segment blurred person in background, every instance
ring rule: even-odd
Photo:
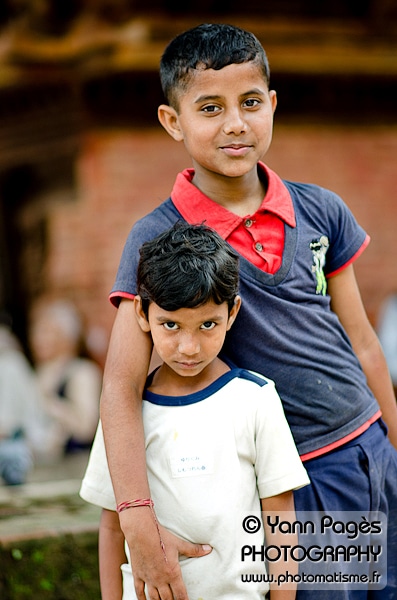
[[[11,320],[6,313],[0,313],[0,479],[7,485],[25,484],[28,475],[35,463],[44,460],[51,446],[44,415],[41,409],[40,396],[33,370],[23,351],[18,339],[11,330]]]
[[[66,453],[76,452],[89,449],[93,440],[99,416],[99,403],[102,381],[102,372],[97,363],[82,354],[83,329],[82,320],[73,303],[66,300],[41,300],[33,308],[31,313],[29,339],[39,387],[45,412],[49,419],[53,437],[57,440],[52,451],[59,457]]]
[[[381,308],[377,329],[379,340],[382,346],[389,369],[393,384],[395,393],[397,397],[397,293],[391,293],[385,300]]]

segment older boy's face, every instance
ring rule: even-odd
[[[242,177],[256,170],[257,162],[263,158],[269,148],[272,136],[273,114],[276,107],[276,92],[268,90],[267,84],[258,65],[251,62],[240,64],[232,64],[218,71],[210,69],[196,71],[188,84],[187,91],[179,97],[179,111],[177,117],[175,139],[183,141],[193,162],[197,177],[218,175],[230,177]]]

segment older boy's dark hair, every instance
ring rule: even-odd
[[[213,230],[204,225],[192,225],[179,222],[170,229],[141,246],[137,278],[138,293],[142,300],[143,312],[148,315],[149,304],[153,302],[165,310],[172,311],[182,308],[194,308],[212,300],[217,304],[228,303],[229,312],[233,306],[238,290],[238,274],[239,258],[233,249]]]
[[[168,104],[178,110],[178,93],[184,91],[194,71],[198,69],[210,69],[219,70],[231,64],[240,64],[252,61],[261,68],[265,80],[269,85],[270,77],[270,71],[266,54],[261,44],[254,34],[235,26],[224,24],[202,24],[178,35],[169,43],[164,52],[160,64],[160,77],[164,95]]]

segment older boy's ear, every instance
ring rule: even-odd
[[[272,112],[274,113],[276,109],[277,105],[277,94],[275,90],[270,90],[269,93],[269,95],[272,107]]]
[[[233,324],[236,318],[241,306],[241,297],[237,295],[235,299],[234,304],[231,310],[230,311],[227,326],[227,330],[229,330]]]
[[[150,325],[143,310],[142,305],[142,301],[139,295],[135,296],[134,301],[135,311],[138,322],[139,325],[144,332],[150,332]]]
[[[158,118],[160,123],[170,136],[176,141],[183,141],[183,134],[180,128],[178,115],[175,109],[168,105],[163,104],[158,107]]]

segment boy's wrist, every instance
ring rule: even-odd
[[[125,510],[119,513],[118,515],[120,523],[120,527],[123,532],[125,538],[129,544],[135,541],[139,542],[139,540],[153,538],[158,538],[158,534],[155,522],[151,513],[147,508],[145,508],[138,510]]]
[[[116,509],[119,514],[130,508],[141,508],[145,509],[148,508],[156,528],[159,540],[159,543],[163,553],[165,561],[167,562],[167,558],[165,552],[165,546],[161,534],[158,521],[154,509],[154,501],[150,498],[140,498],[130,501],[125,501],[118,504]]]
[[[117,505],[116,509],[117,513],[120,513],[130,508],[134,508],[147,507],[153,508],[154,506],[154,502],[149,498],[141,498],[130,501],[125,501],[118,504]]]

